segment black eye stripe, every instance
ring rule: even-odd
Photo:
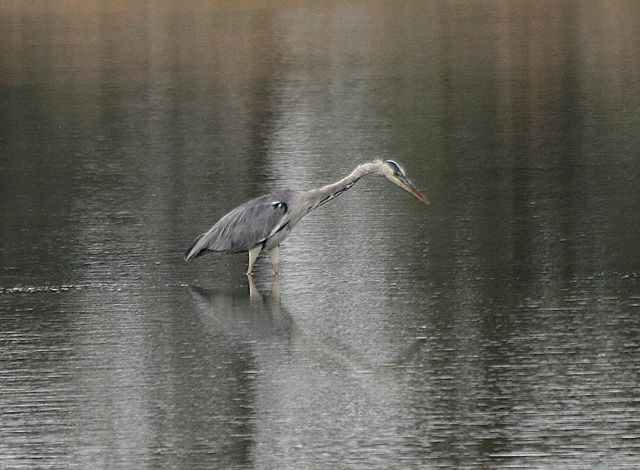
[[[399,175],[404,176],[404,172],[397,163],[391,160],[387,160],[386,162],[393,170],[395,174]]]

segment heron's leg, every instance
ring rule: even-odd
[[[270,256],[274,269],[274,274],[277,275],[279,274],[279,246],[277,245],[268,252]]]
[[[248,269],[246,275],[250,276],[252,273],[252,269],[255,262],[262,248],[262,245],[258,245],[248,251],[249,259]]]

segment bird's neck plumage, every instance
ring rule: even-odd
[[[352,187],[357,181],[368,174],[377,170],[380,163],[376,161],[362,164],[357,167],[348,175],[338,181],[316,189],[309,191],[307,195],[309,199],[310,205],[308,212],[320,206],[333,199]]]

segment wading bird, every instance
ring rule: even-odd
[[[275,274],[279,274],[278,260],[280,243],[287,237],[295,226],[305,215],[351,188],[363,176],[374,173],[381,174],[394,183],[414,195],[424,203],[429,204],[428,200],[421,194],[396,162],[389,160],[378,160],[361,164],[347,176],[334,183],[310,191],[280,190],[251,200],[239,206],[221,218],[210,230],[196,238],[184,254],[185,262],[209,252],[226,252],[231,253],[248,252],[249,260],[247,275],[251,276],[253,266],[261,250],[268,251],[273,265]]]

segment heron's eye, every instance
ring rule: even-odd
[[[403,173],[401,169],[397,163],[391,160],[387,160],[386,162],[391,169],[392,169],[394,177],[395,176],[403,176]]]
[[[277,210],[284,210],[284,212],[287,212],[288,208],[287,204],[284,202],[280,201],[276,201],[271,203],[272,207]]]

